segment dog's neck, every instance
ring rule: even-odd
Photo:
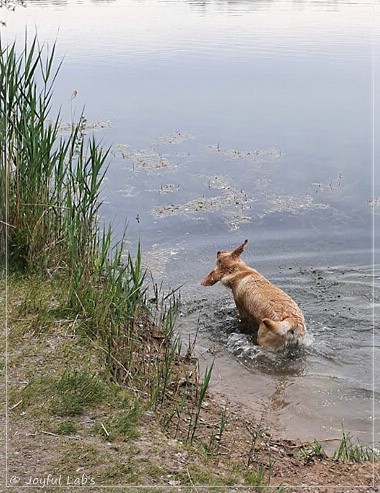
[[[227,287],[231,289],[239,282],[243,279],[248,276],[253,276],[251,277],[258,278],[262,276],[254,269],[245,264],[245,263],[241,261],[229,269],[228,269],[221,279],[222,284]]]

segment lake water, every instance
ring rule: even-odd
[[[177,327],[186,339],[198,333],[197,351],[204,365],[215,359],[213,389],[240,403],[259,417],[265,413],[279,435],[303,439],[340,437],[342,426],[365,442],[378,444],[378,435],[374,435],[374,420],[380,397],[378,318],[374,297],[380,276],[379,259],[373,245],[379,238],[379,176],[374,167],[380,149],[373,122],[379,114],[379,20],[380,8],[377,2],[278,0],[97,0],[27,1],[27,8],[18,7],[15,12],[0,12],[7,25],[1,28],[2,44],[17,39],[21,46],[26,25],[31,38],[37,28],[40,43],[57,41],[58,59],[65,58],[55,89],[55,109],[61,107],[65,123],[78,118],[84,106],[89,129],[106,146],[112,146],[103,213],[119,235],[128,220],[128,247],[133,251],[141,239],[145,264],[167,288],[182,285],[182,308]],[[291,294],[303,309],[314,344],[295,355],[275,355],[259,350],[240,326],[230,292],[219,285],[204,289],[198,283],[212,268],[217,250],[229,250],[246,239],[250,239],[243,259]]]

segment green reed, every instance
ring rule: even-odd
[[[21,55],[17,54],[15,44],[0,49],[1,104],[0,108],[1,148],[1,191],[5,200],[1,200],[1,254],[8,248],[9,267],[32,273],[66,276],[68,283],[68,301],[70,306],[81,313],[85,325],[93,336],[102,330],[104,334],[122,320],[133,320],[138,304],[142,306],[144,275],[141,266],[141,248],[134,260],[130,255],[124,263],[122,242],[115,246],[110,226],[100,231],[98,217],[101,205],[100,194],[107,167],[106,163],[108,151],[101,148],[93,137],[87,138],[83,126],[83,114],[77,124],[72,123],[70,133],[63,137],[61,130],[61,115],[51,116],[52,89],[61,65],[55,63],[55,44],[48,54],[35,37],[28,46],[27,42]]]
[[[208,449],[212,452],[217,452],[220,447],[222,437],[228,423],[229,417],[227,410],[227,402],[222,409],[221,414],[219,425],[219,428],[216,433],[211,433],[209,441]]]
[[[86,138],[82,115],[78,123],[72,123],[70,133],[64,136],[60,130],[62,124],[60,114],[53,116],[51,109],[53,89],[60,67],[55,61],[55,44],[50,51],[39,45],[36,36],[29,44],[27,38],[22,53],[18,55],[15,44],[0,48],[0,127],[2,137],[0,143],[1,184],[0,253],[4,256],[7,248],[9,269],[20,269],[30,274],[47,275],[60,275],[66,278],[68,287],[68,305],[81,316],[82,324],[92,336],[99,335],[106,342],[122,323],[131,324],[138,305],[142,307],[144,275],[142,271],[140,248],[135,259],[130,256],[124,263],[122,243],[114,246],[111,228],[99,229],[98,215],[101,205],[100,194],[106,171],[107,150],[103,150],[92,137]]]
[[[53,88],[60,66],[55,64],[55,44],[48,55],[39,45],[35,37],[29,46],[25,41],[25,48],[21,55],[17,54],[15,44],[0,49],[0,74],[1,88],[0,111],[1,143],[1,178],[3,199],[2,204],[1,254],[5,249],[5,234],[7,238],[10,266],[16,265],[27,271],[63,269],[69,271],[81,261],[84,271],[89,264],[88,252],[92,250],[96,237],[96,216],[99,206],[99,193],[104,177],[104,163],[108,153],[100,148],[93,139],[86,141],[79,124],[73,126],[72,131],[65,140],[60,135],[60,115],[51,118],[51,105]]]
[[[353,436],[348,432],[342,429],[342,438],[338,448],[334,454],[333,458],[337,461],[345,463],[348,462],[361,462],[377,460],[379,459],[379,453],[371,448],[360,443],[359,440],[355,440]]]
[[[207,391],[211,378],[214,362],[214,360],[210,366],[206,368],[204,375],[199,388],[197,388],[197,402],[196,408],[194,412],[191,417],[188,430],[187,441],[191,444],[194,440],[203,403],[206,396]]]
[[[111,226],[100,228],[98,216],[102,202],[100,197],[107,167],[108,150],[101,149],[93,137],[86,137],[83,114],[77,123],[72,122],[69,134],[63,134],[60,114],[53,116],[51,108],[54,84],[61,65],[55,62],[56,45],[49,50],[40,46],[36,37],[29,43],[26,38],[23,52],[18,55],[15,44],[3,47],[0,39],[0,128],[2,137],[0,141],[0,215],[0,254],[7,257],[9,269],[20,270],[30,275],[45,276],[58,276],[65,281],[68,312],[75,315],[83,332],[98,343],[104,354],[113,379],[119,384],[128,386],[138,395],[143,395],[152,406],[164,414],[163,422],[169,422],[167,400],[178,386],[181,340],[173,334],[180,298],[176,290],[164,294],[161,287],[153,284],[153,298],[148,299],[148,292],[140,245],[134,257],[124,252],[124,237],[116,245]],[[193,440],[201,407],[211,375],[210,368],[199,387],[195,414],[192,418],[188,439]]]

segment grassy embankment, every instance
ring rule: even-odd
[[[92,137],[87,137],[82,117],[67,136],[62,134],[60,114],[53,118],[50,109],[54,83],[59,71],[54,58],[54,49],[47,55],[35,40],[18,55],[14,46],[1,47],[1,199],[0,245],[3,263],[2,285],[7,284],[7,305],[8,337],[6,342],[8,387],[8,475],[18,477],[22,485],[32,478],[60,477],[63,483],[80,479],[98,485],[139,484],[194,485],[198,484],[262,486],[269,483],[277,445],[270,445],[269,436],[260,426],[237,419],[241,444],[227,427],[235,420],[226,407],[211,405],[206,396],[212,368],[201,379],[191,345],[184,349],[174,329],[179,300],[177,292],[163,293],[159,286],[146,282],[139,247],[135,259],[123,251],[123,240],[115,245],[111,228],[102,226],[99,221],[100,195],[106,171],[108,154]],[[299,449],[309,461],[323,455],[319,447]],[[259,456],[260,444],[265,442],[264,452]],[[229,434],[228,447],[222,440]]]

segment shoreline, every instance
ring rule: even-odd
[[[279,491],[327,491],[333,487],[335,492],[356,491],[357,486],[371,492],[379,479],[380,467],[379,461],[341,462],[327,457],[310,443],[280,438],[261,414],[260,420],[241,404],[227,403],[224,395],[209,389],[203,402],[193,444],[185,443],[187,420],[171,422],[164,433],[160,424],[162,412],[143,408],[129,430],[129,436],[112,430],[114,415],[125,412],[119,406],[129,391],[111,383],[99,347],[73,330],[73,320],[49,321],[40,317],[46,324],[36,325],[36,319],[52,303],[50,282],[33,279],[11,278],[9,282],[9,350],[8,455],[8,478],[19,477],[21,481],[38,478],[42,481],[48,477],[46,471],[54,478],[76,478],[87,477],[87,484],[99,490],[104,486],[139,485],[143,477],[148,492],[150,486],[164,489],[170,485],[175,492],[189,488],[194,491],[207,485],[207,492],[216,484],[230,490],[238,486],[253,492],[259,484],[262,490],[275,488]],[[52,394],[49,382],[74,367],[79,372],[85,368],[99,380],[99,385],[104,387],[102,400],[86,403],[78,414],[60,416],[53,405],[59,394]],[[30,287],[38,290],[34,294],[37,305],[26,308],[31,295]],[[129,468],[125,464],[125,455],[130,453]],[[21,308],[25,316],[19,317]],[[223,411],[225,420],[222,432]]]

